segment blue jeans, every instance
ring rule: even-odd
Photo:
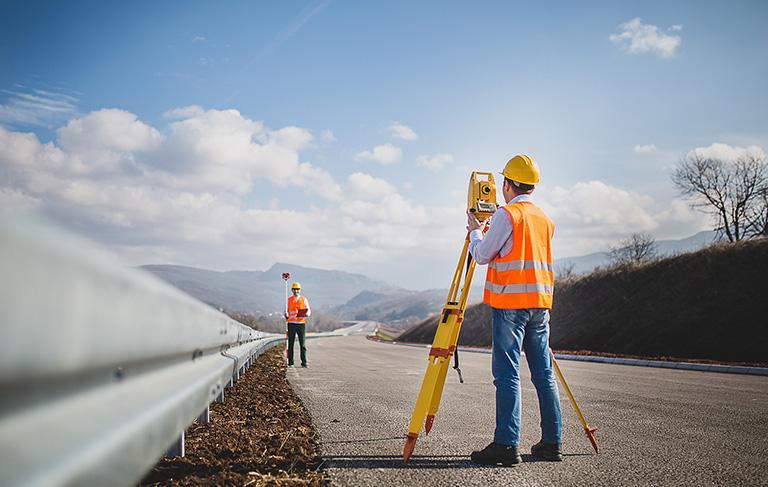
[[[492,308],[493,338],[492,370],[496,392],[496,427],[493,442],[506,445],[520,445],[521,402],[519,365],[521,348],[525,353],[531,374],[531,378],[537,392],[541,419],[542,440],[547,443],[561,443],[562,421],[559,396],[549,349],[549,309],[500,309]]]

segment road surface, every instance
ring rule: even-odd
[[[460,358],[465,383],[460,385],[453,369],[449,373],[441,408],[429,437],[421,435],[410,463],[405,467],[401,459],[404,437],[426,365],[427,349],[375,343],[360,336],[321,338],[308,342],[309,369],[289,369],[287,377],[309,410],[320,437],[322,455],[334,485],[364,486],[399,485],[580,485],[768,485],[768,377],[747,376],[568,361],[561,361],[561,367],[590,425],[596,426],[601,453],[595,456],[566,397],[561,392],[564,421],[564,461],[560,463],[536,462],[527,454],[531,445],[539,440],[538,409],[527,367],[523,367],[523,400],[522,449],[524,463],[515,467],[480,467],[469,463],[469,453],[486,445],[492,438],[494,422],[494,391],[488,354],[462,353]]]

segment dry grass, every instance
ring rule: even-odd
[[[556,285],[554,307],[552,311],[551,342],[553,348],[563,351],[575,350],[658,359],[708,361],[721,363],[764,364],[768,345],[768,327],[766,323],[766,298],[768,291],[765,272],[768,268],[768,238],[732,244],[724,244],[640,265],[629,265],[599,270],[588,275],[569,279]],[[467,308],[459,344],[470,346],[491,346],[490,309],[483,304]],[[397,340],[431,344],[438,323],[434,318],[425,321],[400,336]]]

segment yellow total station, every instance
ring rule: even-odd
[[[473,213],[479,221],[485,220],[494,214],[498,208],[496,194],[496,189],[493,174],[488,172],[480,172],[474,171],[471,175],[469,183],[467,208],[469,212]]]
[[[454,367],[459,375],[459,380],[463,382],[458,362],[457,344],[476,263],[468,252],[469,242],[469,235],[467,235],[462,249],[445,304],[439,317],[438,327],[428,357],[427,368],[411,419],[403,454],[406,464],[413,451],[423,424],[426,435],[430,432],[437,414],[451,358],[456,358]],[[497,209],[495,184],[492,173],[472,172],[470,179],[468,194],[468,211],[472,212],[479,220],[487,220]]]

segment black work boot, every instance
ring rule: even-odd
[[[521,456],[519,454],[517,445],[504,445],[495,443],[491,443],[482,450],[472,452],[470,459],[474,463],[484,465],[493,465],[510,466],[518,464],[522,462]]]
[[[535,458],[550,461],[562,461],[562,453],[561,444],[543,443],[545,442],[541,441],[531,447],[531,453]]]

